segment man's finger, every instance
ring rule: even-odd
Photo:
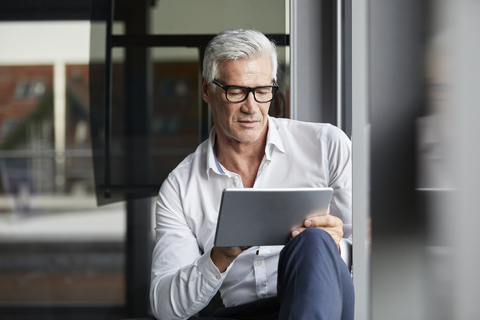
[[[319,216],[310,218],[305,220],[304,225],[306,227],[335,227],[341,225],[342,225],[342,220],[337,217],[329,215],[322,215],[324,216]]]
[[[305,230],[307,229],[305,228],[299,228],[295,230],[291,233],[291,239],[293,238]]]

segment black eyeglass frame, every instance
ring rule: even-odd
[[[270,102],[274,99],[279,87],[278,85],[263,86],[253,87],[248,87],[236,85],[225,85],[221,83],[217,80],[213,79],[212,83],[223,89],[225,93],[225,98],[230,102],[235,103],[239,103],[245,101],[248,97],[248,96],[251,91],[253,95],[255,100],[259,103],[266,103]],[[243,100],[237,101],[232,101],[228,98],[227,93],[229,88],[233,88],[231,87],[238,88],[242,88],[247,90],[247,92]],[[273,93],[271,99],[267,101],[261,101],[257,100],[255,93],[255,90],[262,88],[272,88]]]

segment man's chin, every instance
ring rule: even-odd
[[[259,139],[260,135],[258,132],[254,132],[253,130],[246,130],[251,132],[239,132],[232,134],[232,138],[237,141],[243,143],[251,143],[256,141]]]
[[[263,130],[259,129],[261,128],[255,127],[257,128],[241,128],[237,130],[234,130],[230,132],[230,136],[236,140],[237,141],[243,143],[252,143],[258,141],[262,135]]]

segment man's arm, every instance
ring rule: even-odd
[[[330,126],[327,135],[328,166],[329,178],[329,187],[333,187],[333,194],[330,206],[330,215],[340,218],[343,223],[343,238],[351,241],[352,235],[352,176],[351,153],[351,141],[342,130],[334,126]]]
[[[314,227],[322,229],[330,234],[340,249],[340,241],[344,238],[351,242],[352,228],[351,184],[352,175],[351,170],[351,143],[347,136],[338,128],[334,126],[329,126],[328,132],[326,133],[326,137],[319,137],[318,142],[326,144],[319,149],[326,150],[327,157],[323,159],[327,163],[324,163],[324,167],[328,168],[329,186],[333,188],[333,194],[328,215],[320,216],[305,220],[304,226],[292,232],[292,237],[296,236],[307,228]]]
[[[150,293],[151,304],[154,315],[159,319],[185,319],[193,315],[205,307],[218,290],[227,272],[221,273],[210,258],[211,250],[202,253],[195,235],[186,221],[182,208],[182,200],[179,194],[179,188],[174,178],[169,177],[162,186],[157,200],[156,211],[156,235],[157,239],[152,258],[152,279]]]

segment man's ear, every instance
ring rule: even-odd
[[[210,103],[211,99],[211,95],[212,93],[210,89],[210,85],[204,77],[202,77],[202,95],[203,99],[206,103]]]

